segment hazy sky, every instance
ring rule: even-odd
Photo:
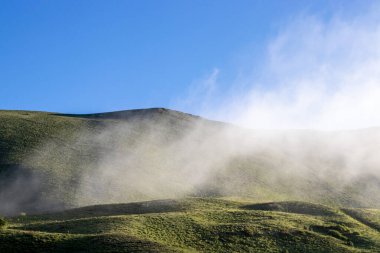
[[[21,109],[79,113],[119,110],[152,107],[167,107],[260,128],[282,124],[287,127],[306,128],[344,128],[370,126],[380,123],[379,117],[372,119],[370,109],[375,109],[378,89],[380,77],[368,80],[361,77],[376,76],[380,37],[380,29],[376,1],[307,1],[284,0],[272,1],[220,1],[189,0],[185,1],[77,1],[0,1],[0,109]],[[331,123],[336,114],[341,115],[353,94],[362,94],[355,113],[344,115],[335,122]],[[356,117],[364,112],[368,112],[363,120]],[[366,85],[360,89],[354,82]],[[347,85],[347,72],[352,75]],[[373,94],[368,105],[368,93]],[[325,115],[329,111],[334,115]]]

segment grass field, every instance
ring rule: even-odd
[[[380,235],[378,227],[366,225],[366,222],[378,222],[380,218],[380,211],[371,211],[370,217],[367,210],[355,210],[356,215],[347,214],[348,212],[322,205],[303,202],[277,202],[256,204],[246,201],[235,201],[211,198],[188,198],[179,200],[166,200],[135,203],[91,206],[43,215],[29,216],[20,216],[8,218],[6,227],[0,231],[0,252],[155,252],[315,252],[375,252],[380,249]],[[356,218],[362,213],[361,219]]]

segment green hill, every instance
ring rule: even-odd
[[[0,215],[7,216],[0,233],[0,252],[181,252],[185,251],[222,252],[373,252],[380,248],[379,232],[380,180],[378,151],[380,140],[380,129],[376,128],[351,131],[326,132],[301,130],[295,131],[254,131],[167,109],[156,108],[105,113],[78,115],[25,111],[0,111]]]
[[[204,121],[198,117],[164,109],[148,109],[116,112],[100,114],[78,115],[70,115],[40,112],[18,111],[0,111],[0,202],[8,204],[0,206],[0,214],[12,214],[20,212],[36,212],[77,206],[93,203],[102,203],[105,198],[109,203],[113,200],[136,200],[149,198],[148,194],[140,193],[137,185],[130,189],[129,197],[120,196],[107,185],[112,178],[104,177],[109,180],[99,185],[97,178],[105,168],[100,164],[111,158],[110,164],[116,161],[127,163],[119,157],[111,157],[129,155],[136,161],[132,169],[143,169],[149,174],[155,169],[157,173],[162,173],[161,149],[163,144],[168,145],[183,137],[194,125]],[[93,191],[100,187],[107,187],[103,194],[109,193],[115,197],[101,196],[95,192],[91,195],[84,195],[79,191],[84,191],[88,177],[95,177],[90,181],[96,184],[87,186]],[[210,125],[218,127],[219,123],[214,122]]]
[[[258,201],[278,201],[289,200],[312,201],[325,204],[349,207],[380,207],[380,178],[377,169],[379,165],[376,151],[380,142],[380,130],[375,128],[357,131],[335,132],[300,131],[253,131],[175,111],[159,108],[95,114],[77,115],[24,111],[0,111],[0,202],[8,204],[0,206],[0,214],[7,215],[58,210],[88,205],[126,202],[190,196],[217,197],[244,197]]]

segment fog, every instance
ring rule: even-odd
[[[324,197],[324,185],[331,188],[329,195],[338,195],[356,181],[361,183],[361,177],[380,178],[379,171],[380,162],[377,155],[380,141],[380,129],[369,129],[358,131],[323,132],[317,131],[253,131],[236,127],[195,121],[192,126],[184,129],[174,124],[149,122],[143,123],[149,126],[131,145],[129,133],[134,129],[139,129],[141,123],[123,124],[104,130],[105,132],[96,137],[96,142],[103,146],[103,143],[112,143],[108,150],[100,155],[96,163],[90,165],[90,169],[83,174],[76,196],[78,205],[119,202],[190,196],[231,196],[264,199],[277,193],[286,193],[287,197],[304,199],[305,191],[313,191],[308,193],[310,200],[318,200]],[[368,189],[359,187],[356,191],[363,196]],[[370,199],[377,198],[377,196],[366,196]],[[263,193],[272,190],[271,194]]]
[[[356,130],[325,131],[317,130],[253,130],[229,124],[207,120],[171,110],[153,109],[133,112],[138,117],[127,117],[123,119],[104,118],[74,131],[69,135],[65,133],[43,141],[41,145],[30,151],[19,168],[11,170],[6,183],[1,185],[1,214],[12,215],[22,212],[38,213],[88,205],[189,197],[217,197],[247,199],[254,201],[302,200],[343,206],[380,207],[380,178],[378,152],[380,145],[380,128],[371,128]]]
[[[380,164],[377,156],[380,140],[380,129],[376,128],[352,131],[270,130],[251,130],[227,124],[205,120],[173,111],[164,110],[164,114],[154,111],[150,117],[145,116],[136,120],[105,120],[106,124],[96,128],[85,129],[66,140],[64,145],[60,142],[49,141],[40,147],[25,160],[24,166],[38,172],[28,177],[18,176],[7,189],[7,193],[3,193],[3,213],[15,213],[24,210],[33,213],[88,205],[189,197],[212,197],[247,198],[254,201],[301,200],[349,206],[379,206],[380,174],[378,169]]]
[[[258,58],[255,53],[247,49],[236,52],[234,57],[241,60],[235,60],[228,69],[216,66],[209,70],[209,74],[194,80],[185,96],[179,97],[173,102],[173,107],[183,111],[189,111],[207,118],[215,119],[254,129],[306,129],[329,130],[354,129],[380,126],[380,115],[376,112],[380,106],[380,48],[380,31],[379,4],[373,4],[353,14],[338,10],[330,15],[302,13],[279,26],[276,34],[272,35]]]

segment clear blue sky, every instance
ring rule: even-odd
[[[228,86],[228,82],[236,77],[241,53],[249,49],[252,57],[258,65],[264,49],[269,39],[276,35],[281,26],[300,13],[305,12],[327,17],[336,10],[355,11],[361,7],[364,1],[337,1],[281,0],[275,1],[261,0],[239,1],[207,0],[96,1],[68,0],[57,1],[3,0],[0,4],[0,109],[18,109],[78,113],[94,112],[153,107],[169,107],[174,99],[186,95],[189,85],[197,79],[209,73],[215,68],[223,70],[223,85]]]

